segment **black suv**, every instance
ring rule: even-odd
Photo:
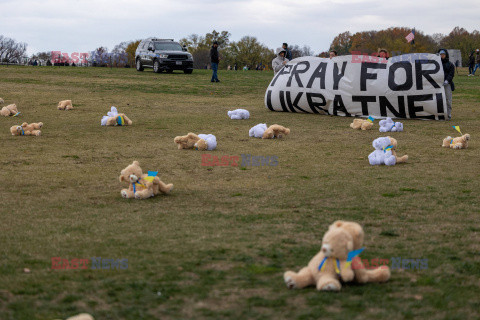
[[[182,70],[187,74],[191,74],[193,71],[193,58],[191,54],[187,52],[187,49],[171,39],[165,39],[147,38],[149,39],[142,40],[138,46],[135,55],[137,71],[143,71],[145,67],[153,68],[154,72],[159,73],[163,71],[170,73],[174,70]]]

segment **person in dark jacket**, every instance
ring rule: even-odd
[[[217,75],[218,65],[220,58],[219,59],[218,46],[218,42],[216,41],[214,41],[213,45],[210,51],[211,67],[212,71],[213,71],[212,75],[211,82],[220,82]]]
[[[477,69],[480,68],[480,50],[478,49],[476,49],[475,66],[475,67],[472,74],[474,76]]]
[[[292,60],[292,54],[290,50],[288,49],[288,45],[287,43],[283,43],[282,47],[285,51],[285,58],[289,60],[289,61]]]
[[[452,102],[452,92],[456,88],[454,87],[453,78],[455,74],[455,67],[449,60],[449,55],[447,49],[440,49],[438,52],[441,58],[443,68],[444,72],[444,81],[443,85],[445,88],[445,92],[447,104],[447,110],[448,120],[452,119],[451,118]]]
[[[467,76],[473,76],[473,72],[475,64],[475,54],[474,56],[475,51],[472,51],[470,55],[469,56],[469,60],[468,64],[469,68],[469,75]]]

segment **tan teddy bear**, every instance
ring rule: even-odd
[[[455,149],[466,149],[468,146],[468,141],[470,140],[470,136],[469,134],[465,134],[460,137],[453,138],[449,136],[444,139],[443,142],[442,147],[449,147]]]
[[[354,119],[352,123],[350,125],[351,128],[355,129],[368,130],[372,128],[373,126],[373,122],[364,119],[360,119],[356,118],[358,119]]]
[[[288,288],[303,288],[312,285],[316,285],[317,290],[333,291],[337,291],[341,289],[340,279],[344,282],[349,282],[355,279],[360,283],[371,282],[380,282],[387,281],[390,276],[389,268],[383,269],[368,270],[364,268],[352,269],[351,262],[346,262],[350,252],[360,249],[363,243],[364,234],[361,226],[354,222],[336,221],[325,234],[322,241],[322,247],[321,251],[311,259],[307,267],[302,268],[298,273],[288,271],[284,273],[284,280]],[[358,263],[358,257],[352,260]]]
[[[122,189],[121,194],[123,198],[147,199],[161,193],[168,194],[173,188],[173,184],[165,184],[156,176],[157,172],[148,172],[148,174],[143,173],[138,161],[132,161],[134,162],[122,170],[119,178],[120,182],[124,181],[129,183],[128,189]]]
[[[396,159],[396,163],[403,163],[407,162],[408,158],[408,155],[404,155],[400,157],[396,155],[397,144],[398,144],[396,139],[389,136],[388,137],[390,140],[392,146],[393,146],[392,150],[392,154],[394,155]]]
[[[20,126],[12,126],[10,129],[11,134],[16,136],[20,135],[24,135],[31,136],[29,135],[40,136],[42,131],[38,130],[43,126],[43,122],[29,124],[25,122]]]
[[[267,128],[263,134],[262,139],[282,138],[290,133],[290,129],[277,124],[274,124]]]
[[[203,151],[207,150],[210,151],[215,149],[217,145],[216,137],[212,134],[201,134],[197,135],[191,132],[184,136],[178,136],[174,138],[174,143],[176,143],[179,149],[193,149]]]
[[[57,109],[60,110],[66,110],[66,111],[70,110],[74,108],[71,100],[63,100],[58,103]]]
[[[10,105],[3,107],[0,111],[0,115],[7,117],[10,116],[14,116],[18,114],[17,106],[14,104],[10,104]]]
[[[191,132],[184,136],[178,136],[174,138],[174,143],[176,143],[178,147],[178,149],[193,149],[194,145],[201,139],[195,134]]]
[[[389,280],[390,276],[390,270],[388,266],[384,266],[374,269],[367,269],[364,265],[359,257],[354,257],[352,263],[356,268],[352,268],[354,272],[355,276],[355,281],[359,283],[376,282],[385,282]],[[354,250],[358,250],[362,248],[364,240],[364,232],[361,226],[358,223],[339,220],[329,226],[329,230],[337,228],[342,228],[351,234],[353,241],[354,246],[353,247]]]

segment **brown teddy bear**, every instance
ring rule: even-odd
[[[206,150],[210,151],[215,149],[217,145],[216,137],[211,134],[201,134],[197,135],[191,132],[184,136],[178,136],[174,138],[174,143],[176,143],[179,149],[193,149],[202,151]]]
[[[11,134],[16,136],[21,135],[28,135],[40,136],[42,132],[38,129],[42,129],[43,124],[42,122],[29,124],[25,122],[20,126],[12,126],[10,129]]]
[[[302,268],[298,273],[291,271],[284,272],[284,280],[288,288],[303,288],[312,285],[316,285],[317,290],[332,291],[337,291],[341,289],[340,279],[344,282],[349,282],[355,280],[360,283],[375,282],[382,282],[387,281],[390,277],[390,270],[386,267],[370,270],[358,266],[360,258],[356,257],[352,261],[356,262],[357,268],[353,271],[351,264],[348,260],[350,252],[360,249],[363,243],[364,234],[361,226],[354,222],[336,221],[329,228],[323,238],[321,251],[311,259],[307,267]]]
[[[3,107],[0,111],[0,115],[7,117],[10,116],[15,116],[19,113],[15,104],[10,104],[10,105]]]
[[[357,119],[359,118],[355,119],[354,119],[352,123],[350,125],[351,128],[355,129],[368,130],[372,128],[373,126],[373,122],[368,120],[362,119]]]
[[[442,147],[449,147],[455,149],[466,149],[468,146],[468,141],[470,140],[470,136],[469,134],[465,134],[460,137],[453,138],[449,136],[444,139],[443,142]]]
[[[70,110],[74,108],[71,100],[63,100],[58,103],[57,109],[60,110],[66,110],[66,111]]]
[[[277,124],[272,125],[266,129],[262,136],[262,139],[282,138],[290,133],[290,129]]]
[[[156,176],[157,172],[153,172],[149,171],[147,175],[143,173],[138,161],[132,161],[134,162],[122,170],[119,179],[120,183],[124,181],[129,183],[128,189],[122,189],[121,194],[123,198],[147,199],[161,193],[168,194],[173,188],[173,184],[165,184]]]

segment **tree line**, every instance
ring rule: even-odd
[[[353,34],[348,31],[341,33],[334,38],[329,48],[316,56],[328,57],[328,51],[335,50],[340,55],[364,53],[371,54],[376,52],[380,49],[386,49],[393,55],[416,52],[435,52],[440,48],[461,50],[463,64],[465,65],[471,52],[480,47],[480,32],[476,30],[469,32],[464,28],[456,27],[447,35],[439,33],[428,35],[420,30],[415,31],[415,40],[413,45],[406,41],[405,36],[411,32],[411,28],[401,27],[392,27],[387,29],[377,31],[375,30],[358,32]],[[194,68],[204,68],[210,64],[209,53],[214,41],[218,41],[221,58],[220,68],[237,65],[237,68],[263,66],[270,67],[271,61],[275,57],[274,50],[269,48],[252,36],[245,36],[237,41],[230,41],[231,32],[214,30],[204,35],[192,34],[179,40],[180,45],[185,45],[194,58]],[[88,65],[108,67],[127,67],[135,65],[135,52],[141,40],[134,40],[121,42],[115,46],[111,52],[105,47],[100,47],[89,53]],[[0,35],[0,62],[20,63],[25,56],[27,44]],[[61,65],[71,65],[73,61],[62,56],[52,57],[52,52],[38,52],[30,57],[30,61],[36,60],[53,61]],[[295,44],[289,46],[293,58],[316,55],[308,45],[299,46]]]
[[[375,31],[376,30],[359,32],[353,34],[348,31],[341,33],[334,38],[332,42],[329,50],[336,50],[339,55],[351,54],[354,52],[359,52],[369,54],[375,53],[380,49],[386,49],[393,55],[417,52],[436,53],[439,48],[452,49],[460,49],[464,67],[468,61],[468,57],[472,51],[480,47],[480,32],[476,30],[469,32],[465,29],[457,26],[447,35],[436,33],[432,35],[428,35],[420,30],[415,30],[415,35],[414,44],[408,43],[405,38],[413,29],[404,27],[394,27],[383,30]]]

